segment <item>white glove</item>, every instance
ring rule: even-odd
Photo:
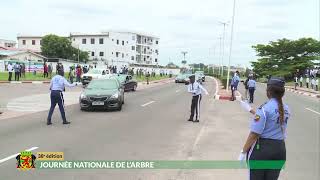
[[[248,102],[246,101],[240,101],[241,105],[242,108],[246,111],[250,112],[252,109],[252,108]]]
[[[241,152],[238,158],[238,160],[244,162],[242,161],[246,161],[246,153],[243,153]]]

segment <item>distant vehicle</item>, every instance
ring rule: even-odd
[[[202,82],[205,82],[205,76],[203,71],[196,71],[195,74],[198,75]]]
[[[192,75],[195,75],[195,80],[201,84],[202,84],[202,80],[201,76],[200,76],[197,74],[188,74],[187,78],[185,80],[185,85],[188,85],[190,82],[190,78],[188,78]]]
[[[109,69],[105,68],[106,69],[100,68],[93,68],[95,69],[91,69],[86,73],[81,76],[83,86],[84,85],[85,85],[89,83],[92,79],[98,79],[109,78],[111,75],[111,73]]]
[[[185,83],[186,77],[187,79],[187,74],[179,74],[175,79],[175,83]]]
[[[102,109],[116,109],[120,111],[122,108],[123,103],[124,105],[124,87],[120,84],[119,80],[111,78],[112,79],[95,79],[91,81],[81,94],[79,98],[79,101],[81,110]]]
[[[124,90],[127,91],[136,91],[138,84],[136,80],[135,81],[131,75],[126,75],[120,74],[118,75],[114,75],[110,77],[113,78],[117,78],[115,79],[119,80],[120,84],[124,86]]]

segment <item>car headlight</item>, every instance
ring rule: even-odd
[[[117,93],[114,94],[110,97],[113,99],[118,99],[119,95],[118,91]]]
[[[86,99],[88,97],[83,93],[80,94],[80,99]]]

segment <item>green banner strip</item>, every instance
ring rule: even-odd
[[[36,168],[39,169],[249,169],[283,169],[284,167],[285,161],[272,160],[268,161],[253,160],[248,162],[232,161],[151,161],[136,161],[138,160],[130,161],[129,160],[123,161],[82,161],[36,161]]]

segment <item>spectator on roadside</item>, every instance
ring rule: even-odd
[[[25,78],[25,65],[26,64],[22,63],[21,68],[21,73],[23,78]]]
[[[249,91],[248,84],[249,78],[250,74],[244,82],[245,90],[245,99],[248,99],[248,89]]]
[[[9,73],[8,77],[8,81],[11,81],[12,79],[12,72],[14,71],[14,67],[13,67],[11,62],[9,62],[7,66],[8,73]]]
[[[296,91],[298,84],[299,86],[298,76],[295,75],[294,79],[295,85],[295,89]]]
[[[82,70],[81,71],[81,67],[79,64],[76,69],[76,82],[80,82],[81,78]]]
[[[52,63],[51,62],[48,66],[48,75],[51,80],[53,69]]]
[[[315,83],[316,85],[315,79],[316,78],[312,77],[311,82],[311,89],[314,90],[315,88]]]
[[[315,83],[315,87],[316,91],[320,90],[318,89],[319,83],[319,78],[317,76]]]
[[[69,74],[69,79],[71,84],[73,84],[73,80],[75,76],[74,67],[70,67]]]
[[[20,67],[19,63],[17,63],[14,65],[15,77],[15,81],[19,81],[20,73],[21,70]]]
[[[37,71],[37,67],[35,66],[33,71],[33,75],[36,76]]]
[[[300,79],[300,87],[304,86],[303,85],[303,76],[301,74]]]
[[[44,63],[43,70],[43,77],[46,78],[48,77],[48,67],[47,63]]]
[[[149,81],[150,75],[149,70],[146,74],[147,85],[148,83],[149,85]]]
[[[310,81],[309,76],[307,76],[306,79],[306,88],[309,88],[309,85]]]
[[[20,70],[19,74],[19,78],[23,77],[22,76],[22,64],[24,63],[22,63],[20,64],[19,65]]]

